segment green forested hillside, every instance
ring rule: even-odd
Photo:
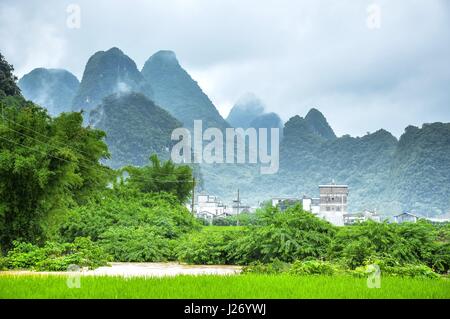
[[[391,175],[390,192],[402,210],[413,210],[426,214],[430,214],[450,211],[450,123],[433,123],[431,124],[425,124],[420,128],[412,126],[407,127],[400,139],[394,155]]]
[[[91,56],[87,62],[79,88],[72,104],[72,109],[76,111],[84,110],[86,115],[99,104],[100,104],[103,98],[114,93],[141,92],[151,99],[153,94],[150,86],[138,70],[134,61],[126,55],[119,49],[114,47],[106,51],[100,51]]]
[[[171,140],[171,134],[174,129],[183,125],[166,111],[157,106],[150,100],[141,93],[126,93],[124,94],[117,94],[106,97],[100,105],[90,113],[90,124],[106,133],[106,142],[111,153],[111,157],[106,163],[112,167],[117,168],[127,165],[144,165],[148,160],[149,155],[154,153],[158,154],[161,158],[168,159],[170,155],[170,150],[173,143]]]
[[[375,210],[389,215],[405,211],[416,213],[420,215],[436,215],[448,213],[450,209],[450,167],[450,125],[441,123],[424,124],[422,128],[409,126],[399,140],[384,129],[361,137],[352,137],[347,135],[337,138],[324,117],[318,110],[311,110],[307,117],[294,116],[284,125],[284,135],[280,145],[280,168],[278,173],[273,175],[261,175],[255,165],[203,165],[206,189],[227,199],[233,199],[239,187],[241,196],[247,203],[256,204],[271,197],[308,195],[313,197],[318,196],[318,185],[333,181],[349,185],[349,211]]]
[[[173,51],[159,51],[150,57],[146,62],[142,70],[142,74],[150,84],[153,90],[155,103],[170,112],[176,118],[183,123],[184,127],[192,128],[194,120],[203,120],[203,127],[211,127],[224,128],[230,125],[224,120],[208,97],[191,77],[180,65]]]

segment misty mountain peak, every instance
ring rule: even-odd
[[[221,128],[228,127],[228,123],[223,119],[207,95],[202,90],[198,84],[182,67],[179,63],[174,52],[166,50],[162,50],[155,53],[146,61],[141,72],[144,78],[149,82],[153,89],[155,102],[183,123],[187,127],[193,127],[193,120],[202,119],[204,123],[204,127],[217,127]]]
[[[170,61],[177,61],[177,58],[175,52],[171,50],[158,50],[153,56],[154,58],[158,58]]]
[[[228,123],[229,123],[234,127],[248,128],[253,120],[260,116],[264,114],[265,107],[263,103],[255,94],[251,93],[246,93],[239,98],[231,110],[227,118]]]
[[[108,50],[103,52],[110,54],[126,55],[123,52],[123,51],[116,47],[113,47]]]
[[[305,121],[315,133],[326,139],[335,139],[336,137],[335,133],[331,127],[328,123],[325,117],[320,111],[315,108],[311,108],[310,110],[305,117]]]
[[[71,103],[79,87],[79,80],[71,73],[64,69],[58,69],[36,68],[21,78],[18,83],[24,97],[46,108],[51,115],[57,115],[62,112],[66,112],[71,110]]]
[[[152,55],[147,61],[144,66],[143,71],[147,63],[156,64],[162,66],[172,66],[179,67],[181,68],[177,59],[175,52],[174,52],[170,50],[160,50]]]
[[[72,104],[73,110],[77,111],[81,109],[85,110],[87,114],[99,104],[100,104],[103,98],[112,94],[130,92],[141,92],[151,99],[153,94],[151,86],[147,82],[137,68],[136,63],[129,57],[116,47],[114,47],[106,51],[99,51],[89,58],[85,68],[80,86]]]

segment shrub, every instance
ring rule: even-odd
[[[428,278],[433,279],[440,278],[440,275],[434,272],[432,269],[425,265],[417,264],[411,264],[399,266],[389,266],[384,263],[379,264],[375,264],[380,267],[381,272],[381,276],[385,275],[390,276],[408,277],[415,278]],[[353,275],[360,277],[364,277],[369,274],[368,267],[369,265],[359,267],[349,272]]]
[[[381,269],[382,273],[394,276],[424,278],[440,278],[440,276],[436,273],[429,267],[425,265],[403,265],[405,266],[389,267],[385,267]]]
[[[285,273],[289,271],[291,267],[292,266],[288,263],[283,262],[279,260],[274,260],[274,261],[268,264],[264,264],[258,261],[251,264],[247,266],[242,269],[242,273],[247,273],[268,274],[276,274]]]
[[[160,234],[160,229],[154,226],[128,227],[118,226],[109,228],[101,237],[101,245],[108,253],[112,255],[115,261],[130,262],[155,262],[164,261],[170,258],[169,240]]]
[[[235,248],[231,245],[239,236],[239,231],[234,230],[233,227],[229,227],[229,230],[220,229],[216,229],[215,226],[206,227],[200,232],[195,232],[188,235],[179,242],[176,248],[176,253],[179,261],[195,264],[234,264],[237,262],[233,257],[232,250]]]
[[[163,193],[157,194],[145,194],[123,188],[119,188],[105,192],[104,196],[101,200],[89,203],[89,205],[77,207],[70,212],[60,226],[61,241],[68,242],[72,242],[75,237],[90,237],[95,241],[99,240],[108,229],[112,227],[130,227],[153,226],[158,229],[157,233],[164,237],[172,239],[177,238],[190,231],[199,229],[199,223],[183,205],[179,204],[176,198],[172,195]]]
[[[37,263],[42,261],[46,259],[46,255],[44,249],[38,247],[30,243],[28,243],[13,241],[13,249],[9,251],[6,257],[7,267],[14,269],[22,269],[33,268]]]
[[[290,267],[289,273],[293,275],[331,275],[336,274],[339,270],[338,266],[329,262],[317,260],[302,261],[298,260],[293,263],[291,269]]]
[[[272,206],[268,206],[256,212],[255,224],[248,227],[241,238],[233,243],[234,247],[232,251],[235,260],[241,263],[250,263],[254,261],[260,261],[264,263],[269,263],[276,259],[286,262],[292,262],[297,259],[303,260],[309,258],[318,259],[326,256],[331,239],[334,235],[335,229],[332,225],[316,217],[310,213],[302,210],[301,206],[297,206],[291,207],[282,212]]]
[[[7,268],[7,259],[4,257],[0,256],[0,271],[6,270]]]
[[[45,270],[52,271],[64,271],[68,269],[69,265],[74,264],[80,267],[96,268],[106,264],[110,257],[96,244],[92,242],[89,238],[76,238],[73,243],[66,243],[62,244],[53,242],[47,242],[42,248],[29,243],[14,242],[14,247],[8,253],[5,259],[7,268],[14,269],[31,269],[43,271]]]

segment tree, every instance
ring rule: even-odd
[[[60,215],[65,208],[83,202],[97,189],[105,188],[109,178],[109,169],[100,164],[99,160],[108,156],[107,147],[102,140],[104,136],[103,132],[83,127],[81,113],[64,114],[54,119],[48,116],[45,110],[20,96],[7,96],[0,99],[0,112],[2,116],[0,122],[0,244],[4,252],[10,248],[13,240],[30,241],[36,243],[42,242],[46,238],[45,230],[52,226],[49,220],[56,221],[54,217]]]
[[[5,96],[13,96],[20,95],[20,88],[16,85],[17,77],[13,73],[14,67],[5,60],[4,56],[0,53],[0,97]]]
[[[171,160],[161,163],[156,154],[150,156],[151,164],[140,168],[128,166],[121,171],[126,172],[130,175],[127,181],[130,187],[135,188],[144,193],[156,193],[163,192],[170,193],[176,196],[181,203],[186,202],[190,196],[193,186],[193,179],[192,170],[189,166],[183,165],[175,165]]]

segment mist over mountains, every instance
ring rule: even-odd
[[[84,110],[87,114],[97,106],[105,97],[114,93],[140,92],[150,98],[154,97],[151,86],[142,75],[137,68],[136,63],[119,49],[114,47],[106,51],[99,51],[89,58],[85,68],[78,92],[72,102],[72,110],[77,111]]]
[[[350,189],[349,202],[349,211],[360,211],[366,209],[376,209],[385,214],[392,214],[404,211],[433,215],[447,213],[450,209],[450,123],[435,123],[425,124],[421,127],[410,126],[406,128],[404,134],[398,139],[386,130],[379,130],[361,137],[337,136],[318,107],[312,108],[305,116],[295,115],[284,124],[276,113],[267,112],[263,102],[251,94],[247,94],[237,101],[225,120],[198,84],[183,68],[172,51],[159,51],[149,57],[141,72],[137,68],[136,63],[118,48],[97,52],[88,60],[80,83],[70,72],[63,70],[36,69],[23,77],[19,83],[25,97],[47,108],[51,114],[83,110],[86,123],[107,132],[106,140],[112,156],[108,164],[115,168],[127,165],[143,165],[151,153],[156,153],[163,158],[168,158],[173,144],[169,137],[173,129],[181,126],[192,128],[194,119],[203,119],[203,128],[216,127],[222,129],[229,127],[282,128],[280,147],[280,168],[278,173],[273,175],[261,175],[255,165],[212,164],[200,166],[202,177],[199,190],[204,190],[227,200],[233,199],[238,188],[244,201],[252,204],[278,196],[317,196],[317,185],[332,181],[348,184]]]
[[[50,114],[54,116],[62,112],[70,110],[74,96],[76,95],[80,84],[78,80],[73,74],[66,70],[60,69],[56,69],[36,68],[21,78],[18,84],[24,97],[40,105],[45,106]]]

